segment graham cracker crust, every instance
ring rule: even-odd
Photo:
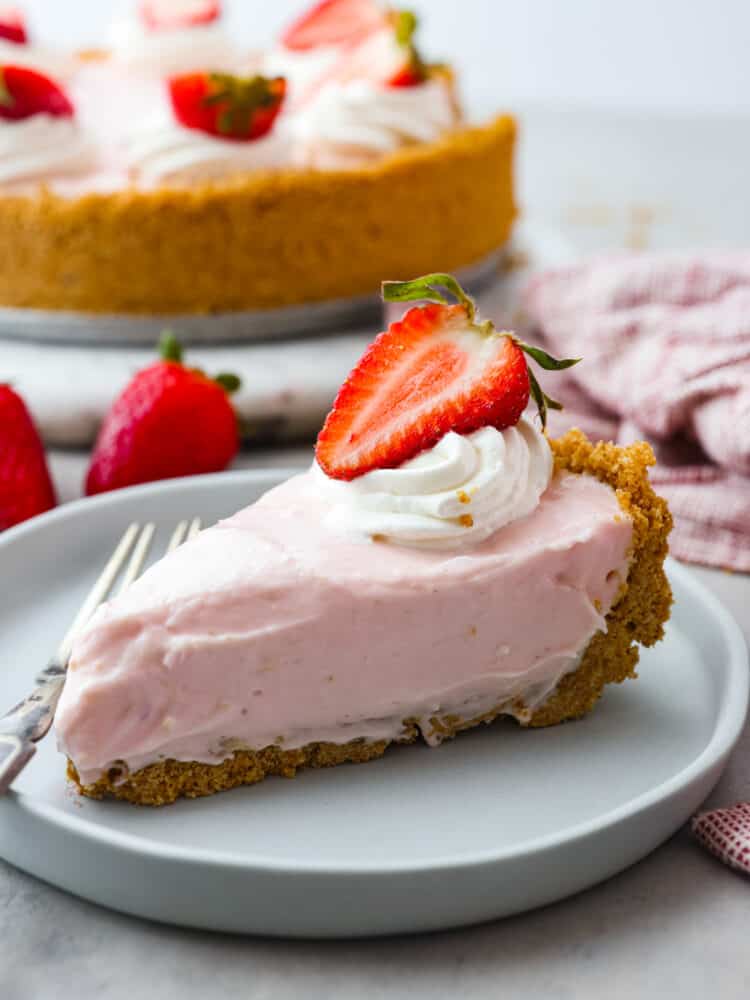
[[[398,279],[437,270],[455,270],[478,262],[507,242],[516,213],[513,191],[513,159],[516,131],[514,118],[502,115],[487,125],[457,128],[438,142],[409,146],[371,165],[328,171],[292,169],[243,175],[226,181],[193,186],[164,186],[152,191],[135,189],[65,198],[44,189],[33,195],[0,195],[0,306],[122,314],[195,314],[275,308],[376,293],[383,277]]]
[[[549,726],[583,716],[593,708],[605,685],[636,676],[639,643],[649,647],[663,637],[663,626],[669,616],[673,596],[663,568],[672,521],[666,502],[655,494],[648,479],[648,469],[655,461],[650,446],[642,442],[624,448],[608,443],[591,444],[580,430],[572,430],[558,440],[550,440],[557,468],[594,476],[615,490],[620,507],[633,521],[633,536],[630,572],[614,605],[606,617],[607,631],[593,636],[576,671],[564,676],[553,695],[522,724],[531,727]],[[68,775],[82,794],[94,798],[112,797],[143,805],[157,806],[170,803],[181,797],[199,797],[246,784],[256,783],[271,775],[293,778],[300,767],[324,768],[344,763],[363,763],[383,755],[390,743],[384,741],[372,743],[356,740],[346,744],[316,743],[287,751],[273,745],[258,751],[242,750],[217,765],[169,760],[150,765],[129,776],[124,767],[113,767],[94,784],[82,786],[72,761],[68,763]],[[455,717],[431,719],[433,726],[445,739],[514,710],[523,712],[523,705],[504,703],[481,717],[464,721]],[[412,743],[418,738],[418,730],[413,720],[405,720],[405,735],[398,743]]]

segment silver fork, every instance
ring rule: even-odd
[[[49,732],[64,684],[74,636],[95,611],[114,591],[116,581],[126,563],[126,568],[116,592],[121,593],[139,576],[149,552],[155,531],[155,525],[133,523],[127,528],[49,663],[36,679],[37,686],[33,692],[0,719],[0,795],[6,794],[14,780],[26,766],[36,752],[36,744]],[[186,540],[195,536],[201,529],[200,519],[179,521],[167,544],[166,553],[171,552]]]

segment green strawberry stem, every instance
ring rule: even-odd
[[[410,10],[393,10],[390,15],[397,44],[405,50],[410,68],[416,77],[422,79],[426,78],[426,69],[415,43],[414,38],[419,22],[415,13]]]
[[[405,302],[423,300],[431,301],[446,305],[450,305],[450,300],[444,296],[440,289],[448,290],[466,309],[469,317],[473,322],[476,312],[476,305],[452,275],[445,273],[434,273],[409,281],[402,282],[392,281],[383,281],[382,286],[382,296],[385,302]]]
[[[225,134],[237,134],[246,135],[250,133],[253,117],[257,109],[274,105],[279,99],[272,86],[277,80],[260,75],[245,78],[224,73],[215,72],[208,75],[213,91],[203,99],[206,105],[225,104],[218,116],[218,129]]]
[[[7,86],[2,67],[0,67],[0,106],[10,108],[14,106],[14,100]]]
[[[418,19],[414,12],[410,10],[398,10],[393,12],[393,19],[396,41],[403,46],[411,46],[413,43],[413,37],[416,31],[418,24]]]
[[[169,361],[181,364],[183,360],[183,351],[180,343],[174,334],[170,331],[164,331],[160,337],[159,346],[159,353],[162,360]]]
[[[222,387],[230,395],[239,390],[241,386],[241,379],[237,375],[230,373],[221,373],[214,377],[213,381]]]
[[[385,302],[405,302],[425,300],[449,306],[451,301],[443,292],[448,292],[465,308],[469,322],[486,336],[498,333],[490,320],[477,322],[477,305],[452,275],[445,273],[433,273],[413,280],[404,282],[386,281],[382,283],[382,296]],[[501,331],[503,335],[510,337],[517,346],[543,369],[549,371],[559,371],[571,367],[579,362],[581,358],[557,359],[542,349],[526,344],[509,331]],[[533,371],[527,364],[531,395],[537,406],[543,429],[546,428],[548,409],[563,410],[562,405],[544,393]]]

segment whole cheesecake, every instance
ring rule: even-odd
[[[533,394],[543,420],[550,401],[527,366],[524,351],[547,368],[568,366],[477,319],[473,304],[459,288],[460,303],[415,307],[373,343],[345,383],[318,439],[315,465],[166,557],[91,620],[74,645],[56,724],[60,747],[69,759],[69,775],[85,795],[158,805],[256,782],[269,775],[295,776],[297,769],[371,760],[393,745],[423,739],[431,746],[499,716],[510,716],[525,727],[546,726],[582,716],[594,706],[605,685],[635,676],[639,644],[652,645],[661,637],[672,599],[663,566],[672,519],[647,479],[653,456],[648,445],[591,444],[577,431],[550,441],[525,407]],[[428,298],[436,283],[424,280],[397,286],[396,300]]]
[[[0,73],[6,100],[0,103],[0,306],[120,314],[192,314],[267,309],[373,294],[383,276],[476,265],[506,243],[516,214],[512,170],[516,123],[505,114],[483,125],[468,124],[461,111],[451,70],[421,62],[413,43],[414,19],[372,3],[356,3],[357,18],[346,15],[350,0],[324,0],[293,25],[269,53],[239,50],[223,27],[218,2],[145,3],[114,28],[107,50],[72,57],[17,39],[0,45]],[[63,97],[33,88],[19,73],[22,66],[45,76]],[[206,84],[201,106],[186,109],[183,97],[201,76]]]

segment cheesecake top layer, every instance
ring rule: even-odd
[[[19,122],[0,115],[0,193],[32,194],[42,185],[64,197],[206,183],[262,171],[350,168],[370,164],[406,146],[436,141],[459,124],[461,117],[450,72],[442,68],[421,67],[418,78],[390,82],[402,59],[387,12],[377,14],[381,26],[357,42],[337,47],[322,43],[300,52],[279,43],[265,51],[239,46],[223,22],[217,6],[213,19],[204,23],[179,23],[156,29],[134,9],[113,24],[104,49],[77,56],[38,45],[32,39],[21,45],[0,40],[0,86],[6,69],[21,66],[38,71],[66,89],[75,113],[63,123],[39,112]],[[170,80],[189,74],[226,75],[245,81],[256,75],[284,77],[286,97],[273,127],[260,138],[210,134],[179,119],[170,96]],[[2,90],[13,99],[13,88]],[[64,151],[75,148],[75,157]]]
[[[345,537],[326,519],[330,509],[311,470],[277,487],[252,506],[207,531],[154,566],[121,597],[101,608],[77,639],[56,721],[59,742],[87,784],[119,761],[132,771],[163,758],[218,763],[240,747],[299,746],[318,741],[399,739],[406,720],[414,720],[429,743],[440,741],[439,717],[476,718],[505,702],[509,712],[523,718],[552,692],[562,676],[574,669],[593,634],[605,627],[604,618],[627,577],[633,526],[610,487],[589,476],[558,471],[534,510],[468,548],[448,552]]]

